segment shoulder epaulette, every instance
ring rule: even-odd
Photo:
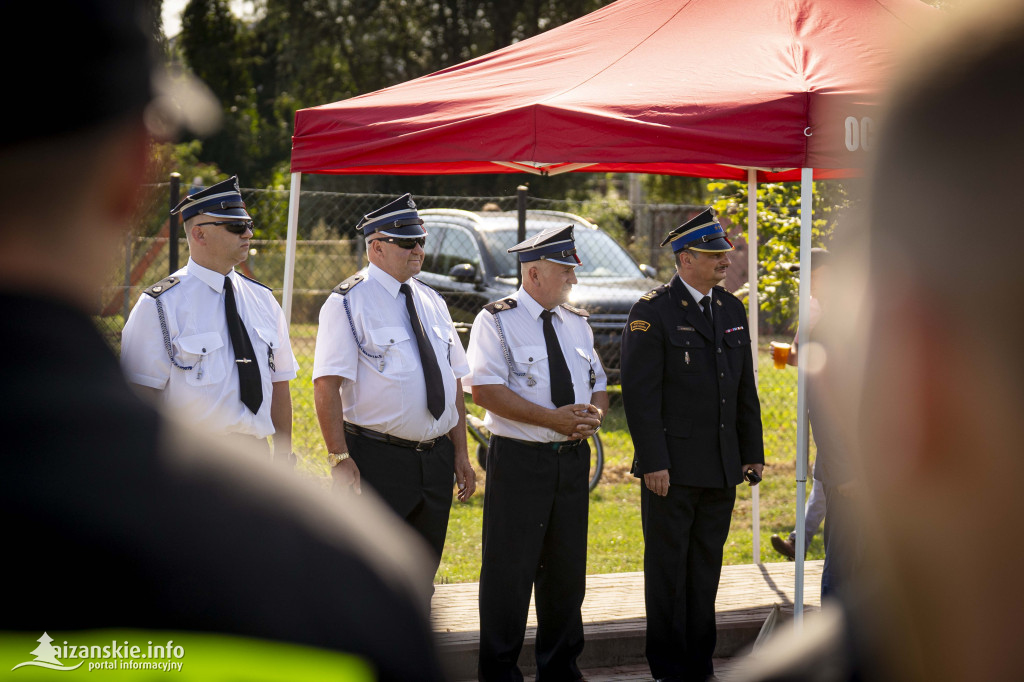
[[[639,298],[641,300],[646,301],[650,301],[665,293],[669,289],[669,285],[666,284],[658,287],[648,292]]]
[[[438,291],[428,284],[419,278],[413,277],[412,279],[416,280],[418,283],[437,296],[443,301],[445,300],[444,296]]]
[[[563,303],[562,306],[565,309],[577,315],[585,318],[589,317],[590,313],[584,309],[575,307],[567,303]]]
[[[156,298],[181,282],[181,278],[174,276],[170,276],[162,280],[145,289],[144,292],[150,296]]]
[[[240,272],[236,271],[236,275],[237,274],[247,280],[267,289],[272,291],[271,287],[251,277],[249,277]]]
[[[516,299],[510,297],[503,299],[488,304],[483,308],[492,314],[496,314],[502,311],[515,308],[518,304]]]
[[[335,287],[332,291],[341,295],[344,296],[348,293],[358,284],[366,279],[366,274],[356,273],[358,274],[353,275]]]
[[[718,294],[725,297],[730,298],[734,300],[742,305],[742,301],[740,299],[723,287],[717,284],[713,289]]]

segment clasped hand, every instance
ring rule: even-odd
[[[580,440],[590,438],[600,427],[604,416],[600,409],[591,404],[573,404],[556,408],[554,430],[567,436],[572,440]]]

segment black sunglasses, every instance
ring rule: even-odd
[[[373,240],[376,241],[381,241],[394,244],[403,249],[411,250],[417,246],[424,246],[425,242],[425,237],[405,238],[399,238],[390,237]]]
[[[225,227],[225,229],[234,234],[241,235],[247,230],[251,230],[254,231],[254,221],[245,221],[231,220],[229,221],[215,221],[200,223],[196,226],[215,225],[221,225]]]

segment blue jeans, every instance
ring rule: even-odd
[[[823,602],[827,596],[839,597],[844,595],[849,586],[850,579],[859,570],[863,555],[863,534],[857,518],[857,509],[854,501],[840,494],[837,488],[825,485],[826,511],[824,533],[825,557],[821,581],[821,597]]]

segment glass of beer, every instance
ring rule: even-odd
[[[775,369],[785,369],[788,363],[788,361],[791,345],[787,343],[773,342],[770,343],[772,351],[773,362]]]

